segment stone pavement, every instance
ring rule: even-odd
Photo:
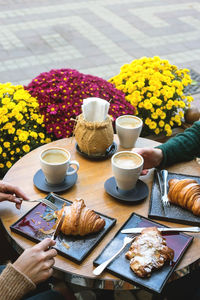
[[[49,0],[0,0],[0,82],[27,83],[40,73],[55,68],[73,68],[85,73],[99,76],[107,79],[119,72],[121,65],[143,56],[153,56],[157,55],[180,67],[186,67],[200,73],[200,5],[199,1],[183,0],[90,0],[61,0],[57,1]]]

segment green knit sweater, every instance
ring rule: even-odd
[[[186,161],[190,161],[196,157],[200,157],[200,121],[197,121],[189,128],[185,130],[185,131],[170,139],[162,145],[155,147],[161,149],[163,152],[163,160],[159,167],[162,168],[169,166],[175,163]]]

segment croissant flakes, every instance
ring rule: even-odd
[[[66,235],[79,235],[83,236],[88,234],[97,232],[101,230],[105,225],[105,220],[103,219],[97,214],[92,210],[86,207],[86,206],[83,199],[79,199],[81,200],[75,200],[72,205],[68,206],[64,206],[61,210],[57,211],[56,214],[59,220],[63,214],[63,210],[65,210],[65,218],[62,225],[61,230],[61,232],[65,234]]]
[[[193,212],[193,214],[200,216],[200,184],[198,184],[196,180],[190,179],[186,179],[180,180],[176,179],[172,179],[168,181],[169,187],[168,197],[170,202],[176,204],[189,210]]]
[[[142,230],[141,234],[135,238],[131,245],[129,251],[125,255],[130,261],[130,266],[136,275],[140,277],[150,277],[153,269],[158,269],[162,267],[166,261],[170,261],[173,260],[174,254],[174,250],[170,248],[166,245],[166,240],[162,236],[158,229],[155,227],[150,227]]]

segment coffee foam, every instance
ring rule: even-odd
[[[125,169],[129,169],[136,168],[141,165],[142,161],[140,157],[136,155],[132,154],[128,154],[127,153],[123,154],[120,154],[114,157],[114,162],[117,166]]]
[[[122,117],[118,122],[119,125],[126,128],[135,128],[140,126],[141,125],[141,121],[139,119],[132,117]]]
[[[65,152],[59,149],[50,149],[46,151],[45,151],[42,156],[43,161],[47,162],[45,163],[53,164],[57,164],[66,162],[69,158],[68,154]]]

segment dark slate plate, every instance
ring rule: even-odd
[[[45,178],[45,176],[42,170],[40,168],[35,174],[33,180],[34,184],[38,189],[43,191],[46,192],[61,192],[71,188],[76,182],[78,177],[77,173],[75,173],[71,175],[66,175],[66,176],[63,182],[60,184],[53,185],[49,184],[48,183]],[[69,167],[69,171],[71,171],[74,169],[71,167]]]
[[[107,268],[108,271],[120,278],[131,283],[132,284],[136,284],[146,289],[154,292],[161,293],[162,289],[179,262],[188,247],[191,243],[194,238],[185,234],[175,233],[164,233],[163,235],[166,239],[168,246],[173,249],[175,253],[173,262],[170,264],[166,264],[160,269],[153,272],[150,278],[141,278],[135,275],[133,271],[130,268],[130,261],[125,258],[125,254],[129,248],[130,244],[111,262]],[[159,227],[167,227],[155,222],[150,220],[137,214],[133,213],[126,222],[119,230],[111,241],[107,245],[93,263],[96,266],[102,263],[113,255],[121,248],[125,234],[121,234],[121,230],[133,227],[150,227],[154,226]]]
[[[98,161],[103,160],[105,160],[111,157],[117,150],[117,145],[114,141],[107,149],[104,155],[94,156],[96,155],[89,155],[81,151],[77,143],[76,142],[76,146],[75,146],[78,153],[82,156],[90,160]]]
[[[150,203],[148,217],[160,220],[164,220],[176,223],[187,224],[189,225],[200,226],[200,217],[196,216],[191,212],[181,207],[171,204],[170,207],[164,209],[162,205],[161,198],[161,194],[158,182],[158,179],[156,175],[154,175],[154,179],[152,189]],[[168,177],[168,181],[173,178],[182,179],[190,178],[195,179],[200,185],[200,177],[195,177],[195,176],[172,173],[169,172]]]
[[[118,190],[116,183],[116,181],[114,177],[110,177],[104,184],[104,187],[107,193],[117,199],[121,201],[125,201],[129,203],[137,203],[144,200],[148,195],[149,190],[147,184],[140,180],[137,181],[135,188],[127,192]]]
[[[54,247],[60,254],[80,264],[85,258],[101,240],[105,235],[116,223],[116,219],[107,216],[103,214],[97,212],[106,222],[105,226],[100,232],[82,237],[80,236],[67,236],[60,233],[59,234],[56,240],[56,244]],[[51,237],[52,234],[47,235],[41,232],[39,229],[42,228],[46,231],[52,228],[55,223],[55,219],[48,222],[44,220],[41,216],[47,215],[48,213],[52,213],[52,210],[44,204],[40,203],[29,211],[10,227],[12,231],[13,231],[35,242],[39,242],[47,237]],[[70,205],[73,203],[55,194],[49,194],[46,198],[50,200],[60,209],[62,208],[63,204]],[[66,248],[63,243],[69,244],[69,249]],[[38,224],[39,221],[42,224]]]

